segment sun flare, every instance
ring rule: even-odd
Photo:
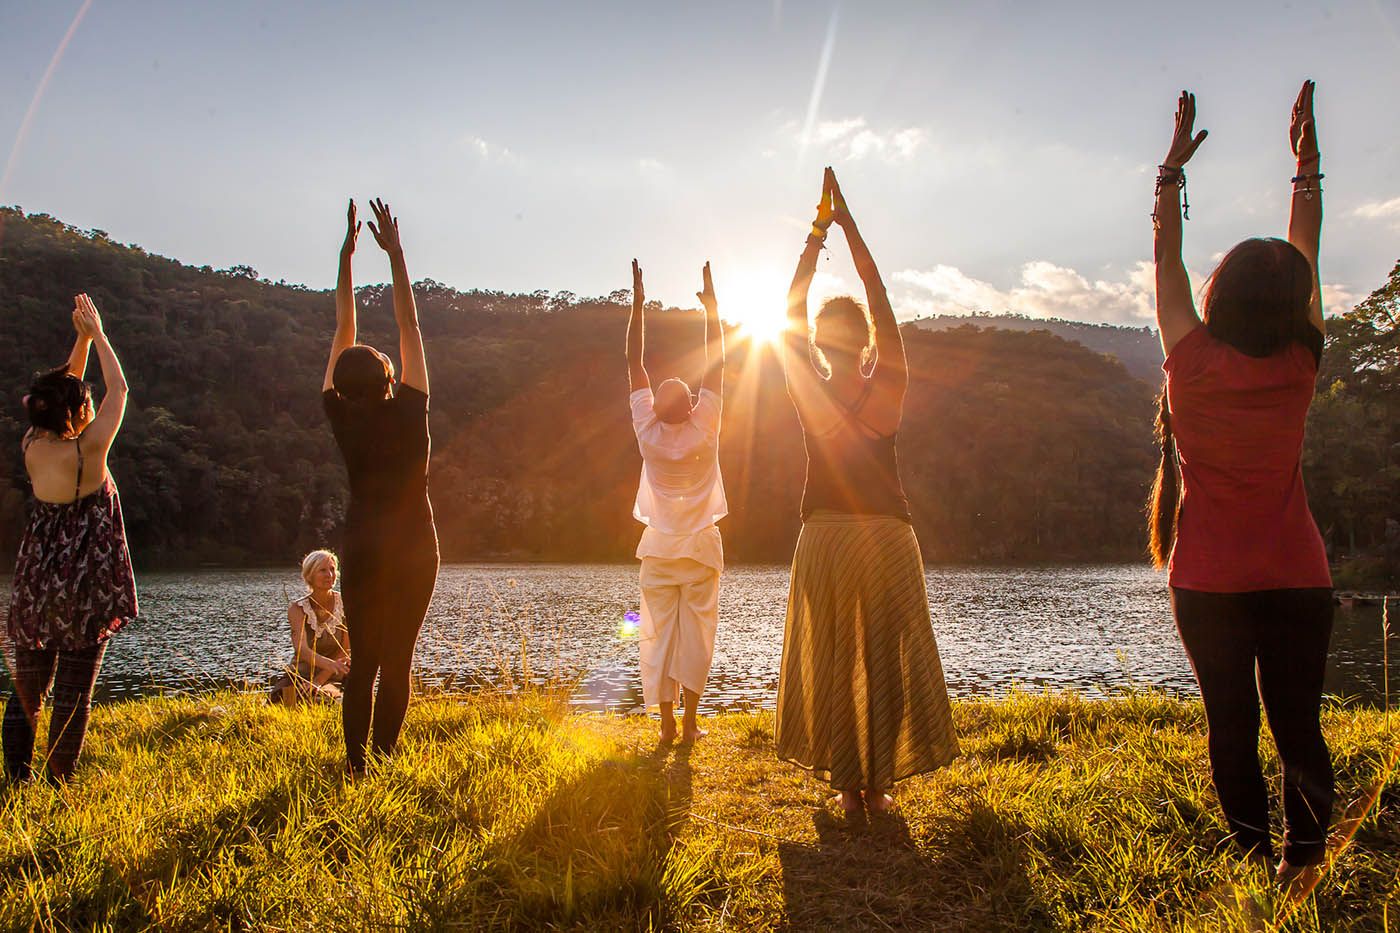
[[[722,318],[732,324],[738,325],[743,338],[761,345],[772,345],[780,338],[785,325],[785,311],[783,303],[785,292],[780,282],[767,282],[756,276],[743,278],[730,287],[728,301],[724,292],[720,294],[720,313]]]

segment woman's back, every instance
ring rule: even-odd
[[[432,517],[427,491],[427,474],[430,446],[427,419],[428,396],[410,386],[400,386],[396,394],[381,401],[349,402],[333,389],[324,392],[324,405],[346,465],[352,498],[346,521],[352,528],[385,520],[424,519],[430,522]]]
[[[50,435],[31,434],[24,448],[24,462],[34,496],[42,502],[53,504],[65,504],[92,494],[104,486],[107,479],[105,465],[90,456],[90,452],[82,449],[82,437],[61,439]]]
[[[1301,471],[1301,456],[1307,412],[1313,395],[1322,336],[1314,331],[1307,345],[1298,340],[1268,357],[1251,357],[1212,337],[1202,325],[1175,344],[1164,365],[1173,430],[1184,484],[1177,538],[1171,561],[1171,586],[1214,592],[1236,592],[1285,587],[1331,586],[1323,542],[1308,507]]]
[[[842,410],[842,416],[834,426],[824,431],[803,433],[807,456],[807,471],[801,513],[804,520],[820,510],[860,515],[883,515],[910,521],[909,505],[898,474],[897,432],[879,436],[862,418],[872,393],[872,383],[867,379],[856,400],[847,407],[832,395],[833,400]]]

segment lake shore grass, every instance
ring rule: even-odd
[[[80,772],[68,786],[0,786],[0,929],[375,929],[379,928],[1100,930],[1400,930],[1400,777],[1393,773],[1400,717],[1360,708],[1329,708],[1324,721],[1338,776],[1341,846],[1315,894],[1290,907],[1264,873],[1230,856],[1208,777],[1201,706],[1151,692],[1092,701],[1072,694],[1028,694],[954,704],[964,753],[950,768],[900,784],[898,814],[869,821],[844,819],[827,801],[828,788],[774,757],[772,713],[733,713],[707,718],[710,735],[694,747],[658,748],[651,720],[574,712],[560,694],[437,696],[414,701],[398,753],[355,782],[343,777],[337,708],[269,708],[258,695],[224,693],[192,698],[148,698],[97,708]]]

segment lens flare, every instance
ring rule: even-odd
[[[625,613],[618,632],[619,636],[625,638],[635,637],[639,632],[640,613],[634,610],[630,610]]]

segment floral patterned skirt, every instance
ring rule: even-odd
[[[14,645],[37,650],[51,647],[71,651],[99,644],[138,616],[138,600],[117,488],[109,477],[98,490],[73,502],[60,504],[35,501],[17,553],[7,630]]]

